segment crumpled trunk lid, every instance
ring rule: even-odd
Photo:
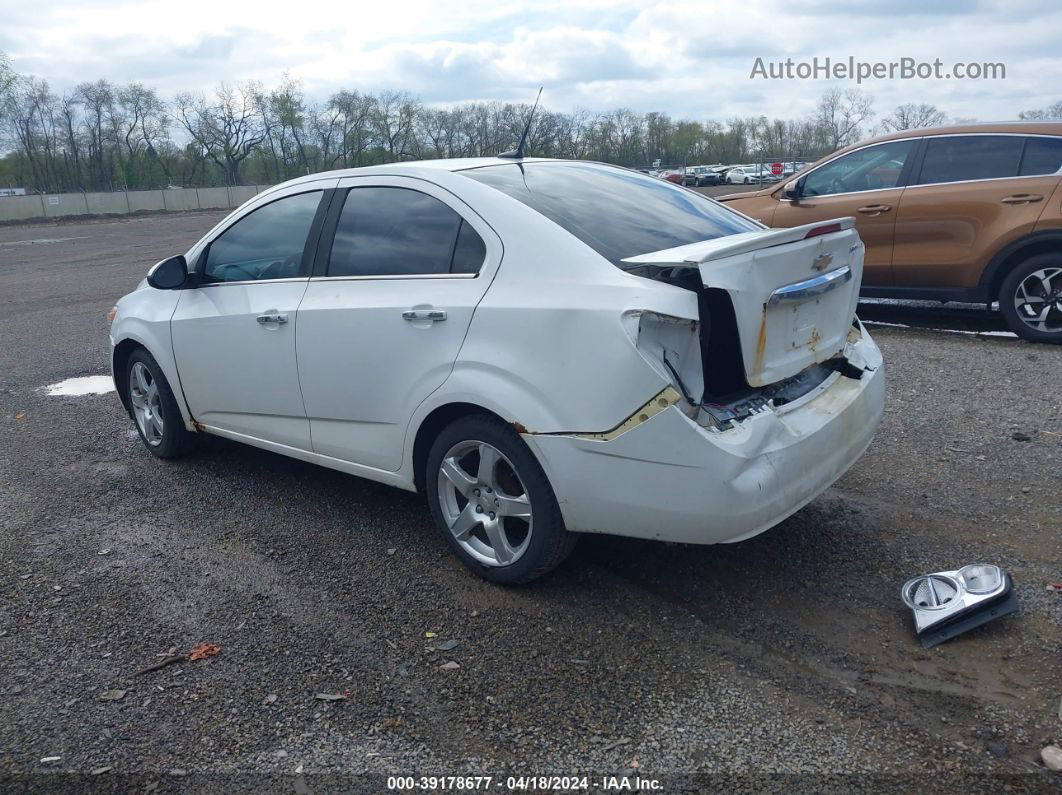
[[[627,258],[632,268],[697,268],[704,287],[726,290],[733,304],[746,377],[750,387],[766,386],[795,375],[810,366],[835,357],[843,350],[856,309],[862,274],[864,249],[850,217],[785,229],[768,229],[729,236]]]

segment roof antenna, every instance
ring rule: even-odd
[[[498,155],[499,158],[524,159],[524,148],[533,118],[536,109],[543,90],[541,86],[520,139],[519,144],[516,149],[504,152]]]

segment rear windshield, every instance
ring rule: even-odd
[[[520,201],[553,221],[612,262],[622,267],[621,260],[646,253],[759,229],[759,225],[697,193],[640,173],[598,164],[566,161],[550,161],[496,165],[461,171],[463,175],[492,187]]]

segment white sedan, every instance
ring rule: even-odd
[[[697,193],[627,169],[573,161],[492,158],[395,164],[312,175],[268,189],[232,213],[184,253],[156,264],[140,287],[117,302],[111,326],[113,379],[148,451],[163,459],[183,454],[205,432],[423,494],[442,535],[463,562],[489,581],[529,582],[562,562],[579,533],[596,532],[691,543],[735,542],[763,532],[806,504],[844,473],[868,446],[882,415],[885,375],[879,351],[855,315],[864,249],[849,219],[773,231]]]
[[[727,173],[725,181],[729,184],[753,184],[768,180],[769,173],[760,166],[752,165],[746,165],[730,169]]]

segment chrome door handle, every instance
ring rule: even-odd
[[[265,324],[272,323],[283,324],[288,322],[288,317],[286,314],[276,313],[266,313],[256,317],[256,321],[260,324]]]
[[[447,319],[447,313],[445,310],[433,309],[410,309],[402,312],[403,319],[410,321],[443,321]]]
[[[1000,200],[1002,203],[1011,204],[1026,204],[1040,201],[1043,199],[1043,195],[1031,194],[1018,194],[1005,197]]]
[[[887,212],[891,210],[891,205],[880,204],[878,205],[871,205],[858,208],[858,212],[865,214],[878,214],[883,212]]]

